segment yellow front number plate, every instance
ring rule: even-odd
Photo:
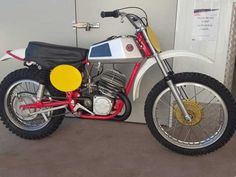
[[[149,25],[147,28],[147,32],[149,39],[153,46],[156,50],[157,52],[161,52],[160,44],[155,33],[154,32]]]

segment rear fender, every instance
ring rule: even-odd
[[[25,49],[18,49],[11,51],[7,51],[5,55],[4,56],[0,58],[0,61],[5,61],[12,58],[22,61],[24,61],[25,55],[25,50],[27,49],[23,48]]]

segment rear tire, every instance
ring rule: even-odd
[[[33,83],[38,83],[43,79],[45,80],[39,70],[31,69],[21,69],[15,71],[11,73],[1,82],[0,87],[0,113],[1,119],[7,128],[13,133],[22,138],[27,139],[40,139],[48,136],[54,132],[59,126],[62,122],[64,118],[64,112],[65,114],[65,109],[53,111],[49,114],[53,116],[59,115],[61,116],[52,117],[44,124],[42,122],[42,126],[37,129],[35,128],[31,130],[30,127],[24,127],[23,121],[29,123],[36,118],[32,118],[32,120],[24,120],[21,116],[21,121],[18,116],[17,111],[13,111],[17,109],[13,103],[9,104],[7,100],[11,98],[16,100],[22,98],[18,98],[18,93],[13,93],[10,96],[10,88],[15,84],[22,81],[26,80]],[[46,84],[46,90],[49,92],[50,96],[61,96],[61,94],[51,86]],[[36,95],[35,94],[25,92],[24,94],[22,90],[20,94]],[[32,99],[36,96],[30,96]],[[9,98],[7,93],[9,92]],[[16,96],[12,95],[15,94]],[[26,86],[27,88],[27,83]]]
[[[200,123],[204,121],[210,121],[209,125],[212,126],[217,123],[213,122],[216,116],[210,117],[205,116],[205,114],[201,114],[203,118],[199,118],[193,125],[181,125],[180,121],[176,121],[178,120],[176,114],[172,114],[175,112],[174,106],[170,106],[169,113],[173,116],[172,120],[176,122],[178,126],[174,127],[174,124],[169,124],[170,127],[168,127],[168,122],[165,126],[164,123],[160,123],[160,117],[156,115],[154,118],[154,113],[160,115],[161,113],[163,117],[170,117],[162,114],[163,108],[155,108],[155,112],[153,107],[159,107],[156,103],[157,98],[161,100],[163,94],[168,88],[165,79],[156,84],[151,91],[148,96],[145,103],[145,114],[146,122],[153,136],[162,144],[166,147],[172,150],[182,154],[191,155],[199,155],[208,153],[217,150],[228,142],[232,136],[235,130],[236,120],[235,118],[236,114],[236,105],[234,100],[231,94],[225,86],[216,80],[206,75],[198,73],[180,73],[173,76],[172,80],[174,84],[191,83],[196,84],[196,86],[202,85],[216,93],[225,106],[226,110],[225,116],[227,113],[227,118],[224,119],[221,128],[219,128],[219,135],[213,133],[214,136],[219,136],[214,139],[210,140],[211,137],[209,129],[202,129],[206,135],[209,133],[209,139],[204,139],[207,143],[199,140],[199,145],[193,144],[194,140],[190,140],[200,135],[192,130],[191,133],[195,133],[195,135],[190,136],[190,129],[199,126],[200,128]],[[202,107],[204,111],[210,111],[211,114],[215,112],[210,110],[210,107],[203,102],[201,106],[195,105],[194,109],[198,109]],[[183,135],[183,140],[173,138],[175,133],[181,134],[175,137],[179,137],[186,127],[186,134]],[[177,132],[176,128],[177,130],[178,127],[181,131]],[[192,142],[188,144],[183,144],[186,142]],[[194,104],[193,100],[190,104]],[[170,122],[170,118],[166,119]],[[198,129],[197,133],[198,132],[202,133]],[[206,110],[204,106],[208,107]],[[200,99],[197,101],[200,103]],[[214,110],[217,112],[217,110],[213,109]],[[189,127],[189,131],[187,131]]]

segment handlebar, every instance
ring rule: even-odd
[[[142,9],[137,7],[125,7],[127,8],[117,9],[113,11],[102,11],[101,13],[101,17],[103,18],[108,17],[112,17],[116,18],[121,17],[123,20],[123,17],[126,17],[135,28],[138,29],[140,28],[140,24],[142,26],[148,26],[148,21],[146,12]],[[140,17],[136,15],[131,13],[122,12],[119,10],[124,10],[127,9],[138,9],[142,11],[145,15],[145,17]],[[146,23],[144,23],[143,19],[147,20],[146,21]]]
[[[101,14],[102,19],[103,18],[107,17],[111,17],[118,18],[120,15],[118,10],[113,10],[115,11],[102,11]]]

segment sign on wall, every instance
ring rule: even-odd
[[[219,1],[213,0],[195,0],[194,3],[193,19],[192,28],[192,40],[203,41],[215,41],[217,38],[218,29],[219,21],[219,16],[220,10],[221,9],[217,8],[217,4],[215,4]],[[212,4],[214,4],[215,3],[214,7]]]

